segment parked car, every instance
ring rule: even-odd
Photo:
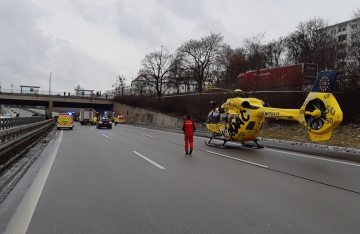
[[[99,129],[103,127],[105,127],[109,129],[112,129],[112,123],[111,119],[107,118],[103,118],[99,120],[96,125],[97,129]]]

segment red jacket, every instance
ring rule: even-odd
[[[191,120],[186,120],[182,125],[182,129],[184,132],[185,136],[193,136],[194,134],[195,129],[196,131],[196,126],[194,122]]]

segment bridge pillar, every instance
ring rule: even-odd
[[[46,107],[45,105],[45,113],[46,119],[50,119],[52,118],[53,106],[53,101],[49,101],[49,103]]]
[[[4,115],[5,111],[4,106],[4,104],[1,104],[0,107],[0,114],[3,115]]]

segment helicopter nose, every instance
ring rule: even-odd
[[[320,118],[321,116],[321,111],[318,109],[315,110],[311,112],[312,111],[305,111],[305,115],[310,115],[314,117],[315,118]]]

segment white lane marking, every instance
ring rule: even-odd
[[[206,151],[206,152],[217,155],[227,158],[239,161],[253,165],[265,168],[268,168],[268,166],[263,165],[248,161],[232,157],[225,155],[210,151]]]
[[[146,160],[156,166],[161,169],[166,169],[164,167],[151,160],[146,157],[135,151],[132,152],[134,153]]]
[[[147,137],[155,138],[154,137],[154,136],[144,134],[140,134]]]
[[[109,138],[107,135],[103,134],[102,135],[104,136],[108,138]]]
[[[91,130],[93,130],[93,128],[88,128]]]
[[[345,162],[337,160],[327,159],[319,157],[311,156],[303,154],[293,153],[285,151],[278,150],[266,149],[264,150],[266,150],[274,152],[280,152],[278,153],[288,154],[301,157],[309,158],[313,159],[326,161],[331,162],[343,164],[355,166],[360,167],[360,164],[352,163]]]
[[[53,150],[49,154],[44,164],[39,171],[28,191],[27,191],[20,204],[17,208],[10,221],[4,234],[10,234],[17,233],[19,234],[26,233],[31,219],[38,202],[44,186],[57,153],[62,139],[63,131],[60,131],[59,135],[54,144]]]

